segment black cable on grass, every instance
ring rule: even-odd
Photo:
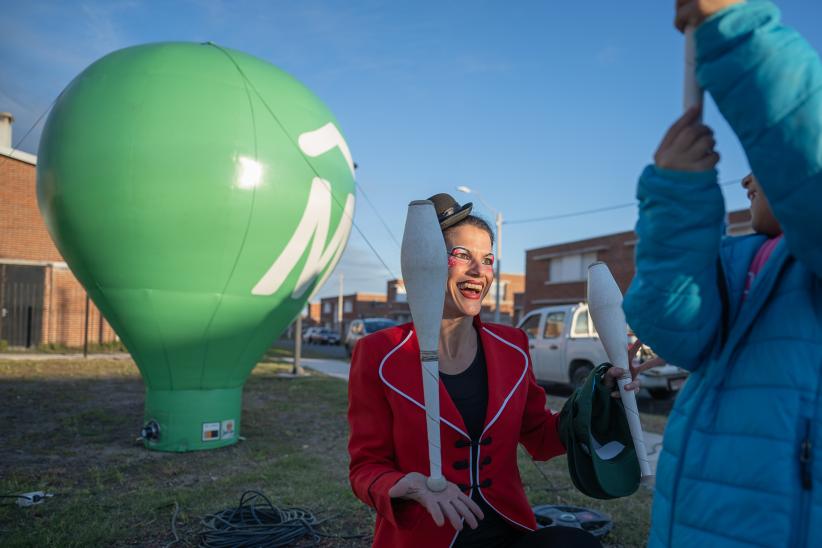
[[[315,528],[329,519],[317,519],[310,511],[300,508],[277,508],[264,494],[251,490],[242,494],[238,507],[205,516],[202,521],[203,530],[200,535],[200,547],[205,548],[282,547],[291,545],[302,540],[317,545],[322,538],[354,539],[366,537],[363,535],[340,536],[321,533]]]
[[[547,483],[546,487],[539,488],[540,490],[548,492],[556,492],[570,490],[571,488],[570,486],[560,487],[554,487],[551,485],[551,481],[548,477],[540,467],[535,460],[531,459],[531,462]]]
[[[171,525],[172,533],[174,536],[174,541],[166,544],[164,548],[169,548],[177,543],[181,540],[177,532],[176,525],[176,520],[179,513],[180,508],[178,503],[175,499],[174,504],[174,511],[172,515],[171,521]]]
[[[13,499],[26,498],[21,496],[23,495],[10,495],[0,494],[0,498],[9,498]]]

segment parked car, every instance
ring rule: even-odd
[[[304,342],[311,344],[329,344],[336,345],[340,344],[340,337],[338,332],[329,328],[317,327],[311,327],[304,333],[303,338]]]
[[[303,343],[311,343],[316,333],[323,328],[319,327],[310,327],[303,332]]]
[[[315,342],[320,344],[335,345],[339,345],[341,340],[339,333],[335,330],[327,328],[323,328],[314,336]]]
[[[528,335],[534,373],[538,382],[567,384],[576,387],[581,386],[595,365],[609,361],[589,314],[587,304],[580,303],[572,305],[562,305],[540,308],[524,316],[518,325]],[[680,389],[688,375],[687,371],[674,365],[669,364],[650,369],[640,374],[640,383],[654,398],[661,399],[669,397]],[[641,354],[644,360],[654,356],[649,348],[643,347]]]
[[[322,328],[314,326],[316,327],[309,327],[304,330],[302,337],[304,343],[312,343],[315,337]]]
[[[354,347],[360,339],[367,335],[380,330],[397,325],[397,322],[388,318],[368,318],[353,320],[350,325],[345,340],[346,351],[349,357],[352,355]]]

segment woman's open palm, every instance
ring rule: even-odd
[[[438,526],[442,526],[446,517],[454,528],[458,530],[462,529],[463,518],[473,530],[478,526],[478,520],[484,517],[482,511],[477,504],[461,491],[454,483],[448,482],[445,490],[438,492],[431,491],[426,484],[426,477],[422,474],[415,472],[411,472],[398,481],[389,491],[389,497],[412,500],[422,505],[430,514]]]

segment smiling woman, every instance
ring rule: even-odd
[[[447,483],[445,490],[435,493],[425,485],[429,464],[418,339],[412,324],[399,325],[367,336],[356,345],[351,365],[349,390],[350,454],[350,479],[355,495],[378,511],[374,546],[599,546],[599,542],[585,531],[562,528],[538,529],[521,482],[516,459],[516,446],[521,442],[535,459],[546,460],[566,452],[558,432],[559,415],[547,410],[545,392],[536,384],[528,353],[528,337],[519,329],[480,321],[482,302],[494,280],[493,232],[484,220],[471,215],[471,204],[461,205],[446,193],[429,197],[435,208],[448,255],[448,272],[438,350],[442,471]]]

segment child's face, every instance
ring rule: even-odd
[[[772,211],[770,205],[755,176],[751,173],[742,180],[742,186],[747,190],[747,194],[751,204],[750,210],[752,226],[755,231],[772,237],[777,236],[782,233],[781,226]]]

